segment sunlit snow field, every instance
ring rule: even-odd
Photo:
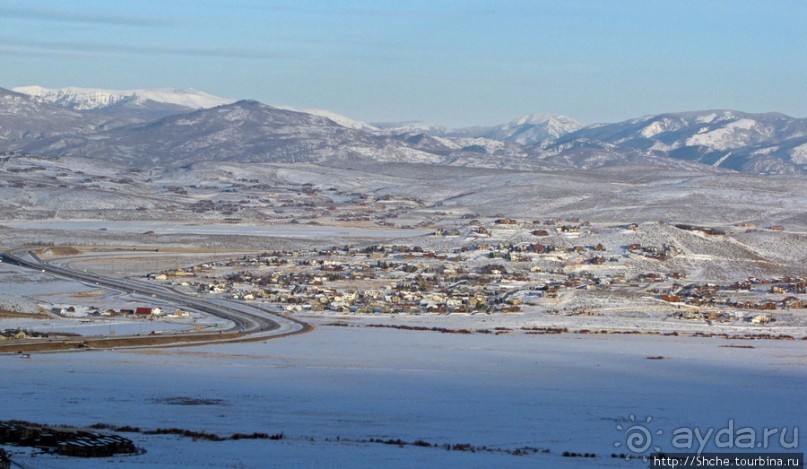
[[[144,455],[76,461],[53,456],[17,454],[16,461],[36,467],[103,467],[115,460],[116,466],[237,467],[293,466],[408,467],[416,466],[645,467],[641,462],[610,458],[611,453],[625,452],[625,432],[617,430],[617,424],[627,428],[631,414],[653,431],[661,430],[652,443],[671,451],[671,432],[679,427],[724,428],[732,418],[736,428],[793,427],[807,421],[802,392],[807,384],[807,355],[800,341],[726,341],[722,339],[647,336],[596,336],[458,335],[394,330],[321,326],[312,333],[265,342],[185,348],[33,355],[31,359],[0,356],[2,418],[54,424],[87,425],[99,422],[150,429],[172,427],[222,434],[261,432],[286,434],[286,440],[204,442],[178,437],[124,433],[147,451]],[[349,442],[373,438],[419,440],[435,443],[465,443],[510,449],[526,446],[550,449],[550,453],[515,456],[507,454],[450,452],[441,449]],[[564,451],[597,453],[594,459],[562,457]],[[176,405],[185,398],[200,399],[200,405]],[[755,348],[720,347],[740,344]]]

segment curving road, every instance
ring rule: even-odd
[[[104,344],[118,348],[126,347],[125,342],[137,340],[142,346],[191,345],[225,342],[262,340],[310,331],[311,326],[303,322],[283,316],[257,306],[226,299],[205,299],[189,296],[165,286],[154,285],[131,279],[106,277],[90,272],[82,272],[44,262],[31,249],[13,249],[0,254],[2,261],[6,263],[33,269],[70,279],[94,286],[101,286],[135,294],[140,294],[163,300],[184,308],[197,310],[231,322],[234,326],[224,331],[204,332],[189,332],[165,335],[149,340],[150,336],[119,336],[93,339],[93,348],[106,348]],[[40,339],[24,343],[16,341],[7,345],[23,350],[30,343],[43,343]],[[50,339],[49,343],[77,342],[76,337],[65,339]]]

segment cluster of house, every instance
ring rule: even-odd
[[[186,311],[178,309],[172,313],[165,313],[160,307],[144,306],[138,306],[134,308],[106,309],[102,309],[96,306],[83,307],[69,306],[55,306],[51,308],[51,313],[70,318],[103,317],[137,317],[153,319],[158,317],[167,318],[185,318],[190,317],[190,313]]]
[[[389,221],[410,209],[425,206],[425,201],[414,197],[394,196],[386,194],[374,195],[341,191],[335,188],[324,189],[309,183],[300,185],[290,184],[267,184],[254,179],[241,178],[232,182],[226,187],[218,187],[216,193],[234,193],[244,195],[238,200],[227,194],[220,198],[196,200],[185,207],[195,214],[217,214],[226,216],[225,222],[236,223],[241,221],[240,215],[248,219],[267,219],[284,220],[295,224],[305,222],[311,224],[318,224],[320,219],[331,219],[338,222],[371,222],[380,226],[395,226]],[[188,187],[167,186],[165,190],[187,196],[188,190],[203,189],[192,185]]]
[[[551,269],[546,271],[531,261],[550,254],[552,258],[577,256],[581,263],[602,263],[607,260],[602,254],[606,249],[603,245],[563,247],[535,242],[486,242],[483,237],[471,242],[442,251],[401,244],[386,244],[357,249],[347,246],[307,251],[275,251],[225,262],[202,264],[189,268],[163,272],[152,276],[158,280],[170,281],[200,293],[226,294],[236,299],[264,301],[285,304],[289,310],[301,310],[367,313],[519,312],[525,302],[540,298],[555,299],[566,289],[583,288],[605,288],[610,285],[657,281],[657,278],[628,278],[622,273],[607,273],[598,277],[590,272],[568,273]],[[579,231],[582,225],[558,224],[555,231],[562,233]],[[436,236],[453,236],[452,231],[438,229]],[[500,219],[495,224],[506,225],[515,223],[512,219]]]
[[[525,222],[503,217],[493,219],[489,229],[471,215],[464,226],[439,228],[434,231],[434,243],[426,241],[432,248],[403,244],[380,244],[359,248],[345,246],[322,249],[277,251],[154,274],[153,278],[183,286],[197,293],[223,294],[240,300],[258,300],[282,304],[292,311],[328,311],[362,313],[389,313],[518,312],[527,304],[554,306],[560,297],[572,290],[605,290],[616,287],[646,287],[652,284],[666,285],[672,282],[673,288],[664,291],[652,290],[662,299],[671,303],[684,303],[695,306],[721,306],[761,310],[805,306],[794,296],[774,300],[733,302],[720,297],[706,285],[680,285],[686,274],[682,272],[656,273],[632,269],[624,263],[639,257],[665,261],[681,253],[672,245],[653,246],[636,243],[621,246],[618,253],[610,252],[602,243],[574,245],[579,240],[586,239],[593,229],[588,223],[577,220],[554,220]],[[778,293],[780,289],[803,293],[803,279],[781,279],[768,285],[771,293]],[[446,237],[462,237],[459,243],[444,243]],[[622,227],[629,231],[639,231],[638,224]],[[748,279],[749,285],[762,284],[763,280]],[[584,265],[607,264],[601,268],[591,268]],[[680,229],[706,229],[687,225]],[[509,237],[515,241],[493,241]]]
[[[683,311],[674,314],[678,319],[701,320],[711,323],[715,322],[720,323],[730,323],[740,320],[754,324],[766,324],[777,321],[775,318],[766,314],[750,314],[740,311]]]
[[[463,259],[457,254],[443,254],[403,245],[370,246],[360,251],[345,247],[326,250],[303,252],[288,251],[268,253],[252,258],[245,258],[218,265],[205,264],[186,270],[165,272],[154,277],[158,279],[183,279],[182,284],[204,293],[225,293],[235,298],[247,300],[260,299],[270,302],[287,304],[290,310],[327,310],[343,312],[372,313],[464,312],[519,311],[521,300],[508,294],[508,283],[528,281],[523,275],[510,274],[502,265],[488,265],[468,270],[457,265]],[[255,272],[243,270],[216,277],[207,277],[203,273],[215,267],[249,268]],[[184,277],[201,275],[191,282]]]
[[[755,277],[751,277],[746,280],[728,285],[718,285],[709,283],[681,285],[676,283],[667,291],[660,294],[659,298],[664,301],[672,303],[681,303],[693,306],[708,306],[752,310],[770,310],[807,308],[807,302],[794,295],[807,294],[807,277],[784,277],[772,279],[762,279]],[[779,298],[771,298],[770,295],[786,295]]]
[[[627,246],[627,251],[632,254],[635,254],[662,261],[666,261],[670,258],[680,254],[680,250],[673,246],[664,244],[660,247],[650,246],[644,246],[638,243],[633,243]]]
[[[200,200],[190,205],[191,210],[196,213],[202,213],[210,211],[215,211],[220,212],[226,215],[232,215],[239,211],[240,207],[239,203],[231,201],[215,201],[205,199],[207,200]]]

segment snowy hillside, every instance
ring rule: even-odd
[[[741,148],[757,144],[779,141],[807,135],[807,119],[795,119],[778,113],[752,114],[726,110],[711,111],[676,113],[648,116],[618,123],[588,127],[566,136],[563,140],[568,141],[582,137],[595,139],[636,148],[653,149],[667,151],[685,147],[702,147],[707,150],[721,151]]]
[[[276,106],[278,108],[297,112],[301,112],[327,118],[344,127],[355,129],[373,131],[379,130],[378,128],[368,123],[353,119],[334,112],[322,109],[299,109],[288,106]]]
[[[422,121],[412,121],[396,123],[378,123],[373,125],[391,134],[424,134],[436,137],[473,138],[482,138],[523,145],[531,145],[555,140],[564,135],[582,128],[582,124],[566,116],[545,114],[531,114],[514,120],[505,124],[494,126],[479,126],[454,129]]]
[[[565,116],[544,114],[533,114],[522,117],[500,126],[493,127],[479,134],[478,136],[526,145],[538,144],[556,140],[562,136],[580,129],[584,126],[581,123]]]
[[[206,161],[274,162],[319,162],[328,160],[363,159],[432,163],[437,162],[438,156],[405,147],[391,140],[378,139],[375,135],[339,125],[329,118],[276,108],[253,101],[241,101],[231,104],[167,117],[151,123],[121,127],[84,138],[74,138],[67,145],[62,142],[48,142],[28,149],[38,153],[110,158],[123,161],[181,166]]]
[[[706,111],[663,114],[639,118],[613,124],[605,124],[587,127],[561,137],[557,142],[553,152],[575,141],[578,148],[582,146],[600,147],[604,144],[611,145],[622,151],[637,150],[649,155],[664,156],[701,163],[718,167],[756,173],[797,173],[806,171],[798,142],[803,142],[807,132],[807,119],[797,119],[777,113],[753,114],[727,110]]]
[[[55,89],[50,89],[34,85],[12,88],[13,91],[37,97],[45,102],[55,104],[76,110],[91,110],[100,109],[123,103],[142,105],[149,101],[165,104],[171,104],[193,109],[200,109],[213,107],[234,102],[234,100],[218,97],[195,89],[184,89],[180,90],[167,88],[126,90],[114,90],[90,88],[70,87]]]
[[[0,151],[15,151],[24,149],[28,145],[43,141],[49,138],[65,135],[80,135],[94,132],[104,127],[105,122],[97,117],[87,115],[58,106],[37,101],[26,95],[0,88]]]

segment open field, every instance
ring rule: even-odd
[[[269,461],[283,461],[283,465],[345,465],[369,467],[381,464],[428,466],[440,465],[530,467],[643,467],[641,462],[610,458],[611,453],[624,452],[625,434],[615,426],[651,416],[653,430],[663,430],[654,443],[671,451],[670,433],[678,427],[723,428],[734,418],[736,427],[793,427],[807,418],[799,401],[807,376],[803,341],[746,341],[677,337],[550,335],[457,335],[385,329],[320,326],[314,333],[269,342],[118,352],[34,355],[28,360],[0,356],[4,375],[2,412],[5,418],[81,426],[102,423],[143,429],[178,428],[224,435],[258,432],[285,434],[284,440],[208,441],[175,436],[121,433],[147,451],[144,455],[81,461],[85,468],[110,464],[180,467],[263,466]],[[505,449],[530,447],[550,450],[522,456],[369,443],[369,439],[421,441],[438,445],[463,443]],[[30,460],[26,451],[14,447],[20,463],[36,463],[37,467],[60,467],[64,460],[44,454]],[[596,458],[564,458],[564,452],[595,453]],[[754,348],[725,347],[751,344]]]

